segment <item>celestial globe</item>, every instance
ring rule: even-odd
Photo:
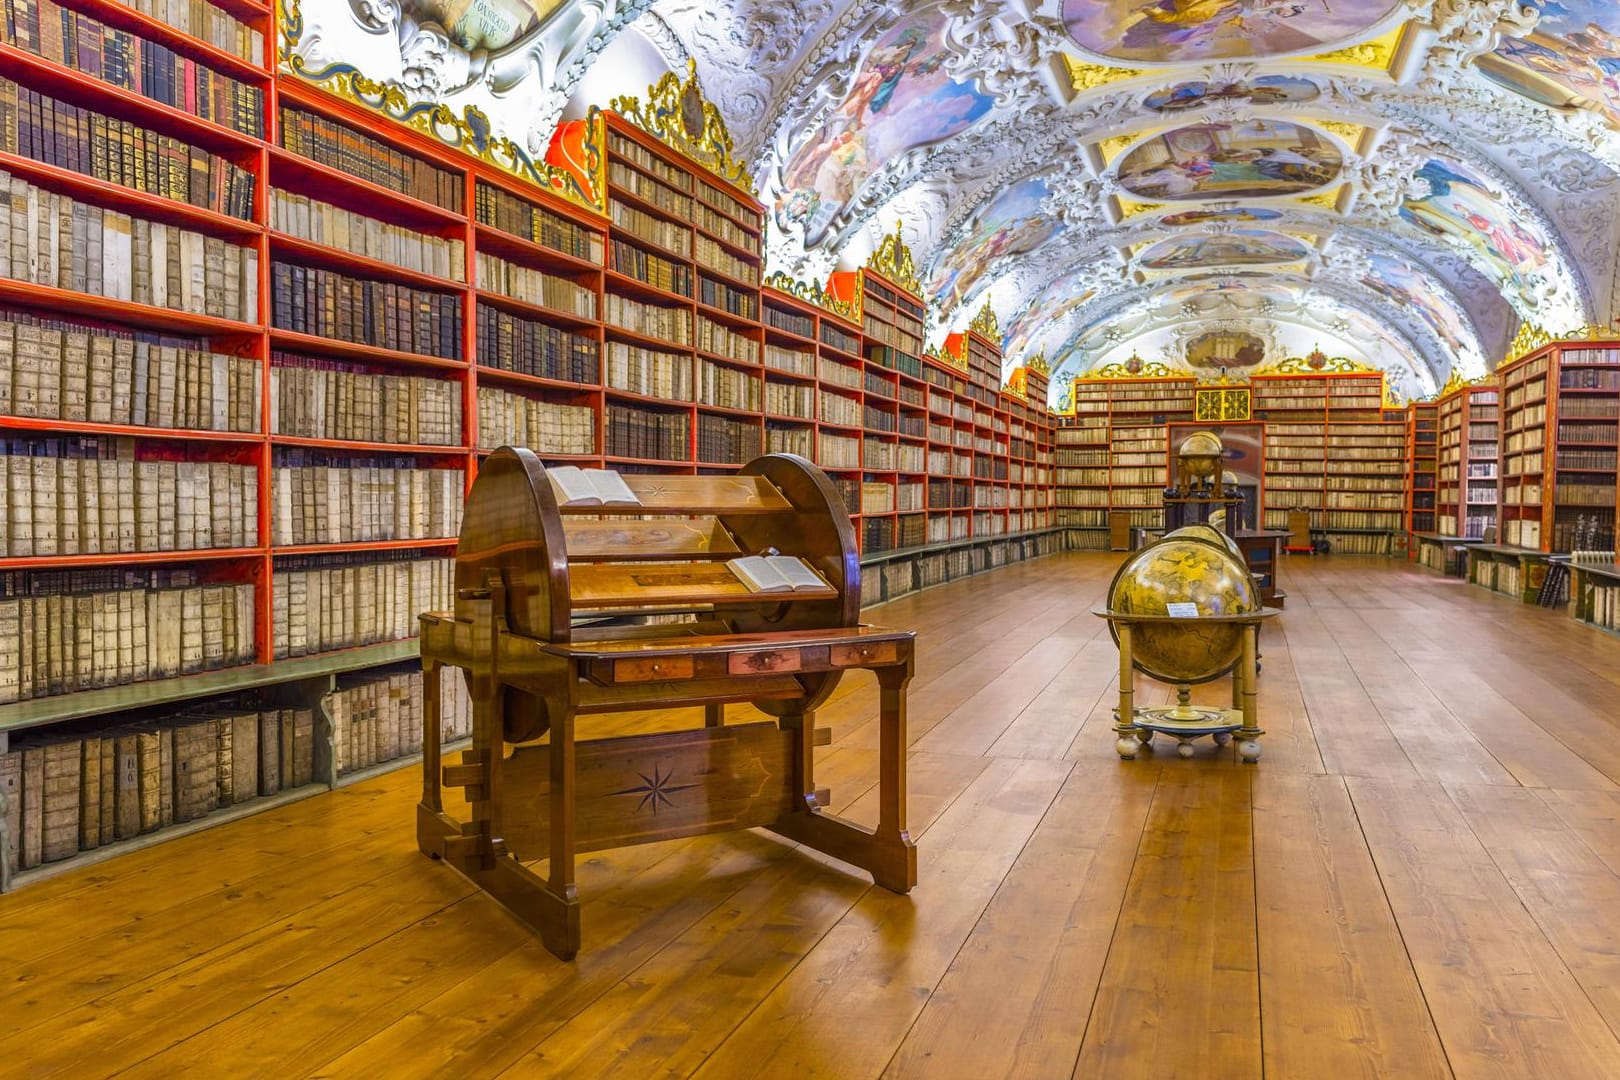
[[[1178,470],[1180,482],[1187,486],[1207,486],[1217,474],[1224,459],[1224,447],[1219,437],[1209,431],[1200,431],[1187,436],[1182,442],[1178,450]]]
[[[1242,558],[1219,543],[1203,538],[1170,535],[1130,555],[1116,572],[1108,591],[1108,609],[1119,614],[1169,616],[1171,604],[1191,603],[1198,615],[1237,615],[1261,611],[1260,593]],[[1244,627],[1238,624],[1216,624],[1190,618],[1132,625],[1132,664],[1148,676],[1164,682],[1186,684],[1206,682],[1228,673],[1241,656]],[[1110,631],[1118,642],[1117,632],[1110,621]]]
[[[1186,537],[1219,544],[1242,560],[1242,551],[1235,539],[1224,532],[1221,526],[1223,523],[1196,523],[1182,527],[1166,534],[1164,538]]]

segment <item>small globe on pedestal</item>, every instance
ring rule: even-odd
[[[1220,469],[1225,457],[1224,446],[1219,437],[1209,431],[1200,431],[1187,436],[1182,442],[1178,450],[1178,484],[1188,489],[1210,486]]]
[[[1219,544],[1241,559],[1242,551],[1236,540],[1224,531],[1224,510],[1220,510],[1215,513],[1223,516],[1221,522],[1215,522],[1213,514],[1209,523],[1196,523],[1182,527],[1166,534],[1164,538],[1186,537]]]
[[[1238,615],[1261,611],[1260,593],[1242,558],[1217,541],[1189,536],[1170,536],[1129,556],[1116,573],[1108,590],[1108,608],[1118,614],[1170,616],[1170,604],[1191,603],[1198,615]],[[1211,681],[1231,671],[1241,655],[1244,629],[1240,624],[1203,622],[1188,618],[1187,622],[1136,623],[1131,630],[1133,666],[1158,681],[1184,685]],[[1117,644],[1118,632],[1110,622],[1110,631]]]

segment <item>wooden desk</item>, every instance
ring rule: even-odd
[[[859,563],[849,519],[827,476],[801,457],[768,454],[728,476],[624,476],[641,506],[559,506],[544,468],[532,452],[507,447],[486,459],[467,501],[456,559],[457,608],[420,617],[425,685],[424,790],[416,821],[420,850],[455,866],[537,932],[548,950],[568,960],[582,940],[574,861],[580,853],[723,830],[764,827],[871,873],[875,883],[903,894],[917,882],[917,856],[905,823],[905,690],[913,671],[914,633],[859,624]],[[815,709],[832,693],[844,671],[874,671],[879,687],[878,825],[872,830],[831,815],[814,779]],[[446,664],[466,670],[473,706],[473,745],[455,765],[440,761],[437,681]],[[770,551],[803,559],[826,587],[757,594],[732,573],[724,559]],[[701,708],[701,725],[615,738],[582,738],[592,714],[677,707]],[[465,788],[472,819],[458,822],[444,812],[442,787]],[[728,724],[726,703],[750,703],[770,719]],[[583,627],[574,625],[577,613],[631,617]],[[637,613],[680,614],[685,622],[646,624]],[[522,863],[547,860],[543,878]]]
[[[1262,601],[1265,606],[1282,609],[1285,605],[1286,595],[1281,586],[1279,577],[1283,543],[1291,534],[1288,530],[1239,530],[1230,534],[1237,543],[1253,576],[1260,587]]]
[[[1448,536],[1437,533],[1416,533],[1417,549],[1417,558],[1420,564],[1450,576],[1463,576],[1466,561],[1463,556],[1463,551],[1470,546],[1482,544],[1484,540],[1476,538]]]
[[[1604,563],[1582,562],[1571,560],[1568,564],[1570,572],[1570,614],[1577,620],[1611,632],[1620,631],[1620,563]]]
[[[1535,603],[1549,564],[1550,553],[1515,546],[1478,543],[1466,547],[1468,582],[1514,597],[1526,603]]]

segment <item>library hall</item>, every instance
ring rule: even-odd
[[[1620,0],[0,0],[0,1080],[559,1077],[891,1080],[1620,1080]]]

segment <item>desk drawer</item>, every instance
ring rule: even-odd
[[[613,663],[613,680],[618,683],[647,682],[687,679],[694,677],[694,659],[690,654],[653,658],[620,659]]]
[[[880,641],[867,643],[835,645],[830,648],[830,664],[835,667],[847,667],[871,664],[893,664],[898,656],[897,643],[893,641]]]
[[[731,653],[728,659],[728,672],[733,675],[780,673],[796,672],[802,669],[802,652],[798,649],[790,648]]]

